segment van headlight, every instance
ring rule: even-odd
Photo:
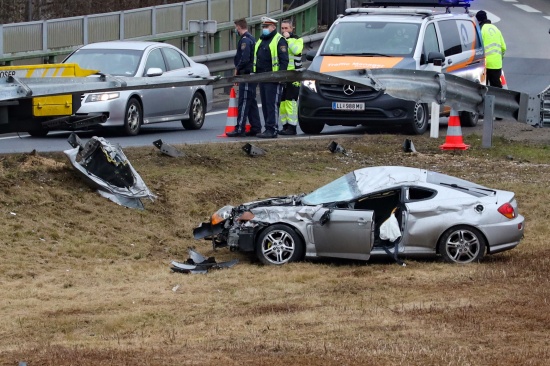
[[[115,92],[108,92],[110,93],[105,93],[89,94],[86,99],[86,102],[97,102],[110,100],[119,98],[120,94],[121,93]]]
[[[316,85],[315,80],[305,80],[301,82],[305,87],[312,91],[312,92],[317,93]]]

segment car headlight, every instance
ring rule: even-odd
[[[302,84],[310,90],[314,92],[315,93],[317,93],[316,85],[315,80],[304,80],[303,82],[302,80]]]
[[[214,225],[218,224],[228,219],[230,216],[233,209],[233,206],[224,206],[211,216],[211,224]]]
[[[86,101],[87,102],[94,102],[105,101],[119,98],[120,94],[121,93],[115,92],[108,92],[110,93],[105,93],[91,94],[87,96]]]

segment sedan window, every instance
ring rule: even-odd
[[[175,70],[180,69],[185,67],[180,53],[173,49],[169,48],[163,48],[163,52],[166,58],[166,61],[168,65],[169,70]]]
[[[160,48],[159,48],[152,50],[148,57],[145,68],[146,73],[148,69],[153,68],[159,68],[164,72],[166,72],[166,67]]]
[[[88,69],[97,70],[101,73],[119,76],[134,76],[137,70],[142,53],[140,50],[116,49],[81,49],[76,51],[65,59],[62,63],[77,63],[81,68]]]

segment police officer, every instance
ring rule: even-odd
[[[289,60],[287,40],[276,30],[277,21],[267,17],[262,17],[262,34],[255,46],[255,55],[253,72],[260,73],[282,70],[287,70]],[[277,127],[279,110],[279,106],[282,90],[282,84],[274,82],[262,82],[260,85],[260,93],[262,105],[262,111],[264,119],[265,131],[255,136],[262,138],[276,138],[278,133]]]
[[[298,122],[297,105],[300,83],[298,82],[290,82],[285,84],[285,85],[280,106],[280,121],[283,128],[279,133],[281,135],[296,135],[296,127]],[[287,70],[292,70],[302,68],[302,62],[303,40],[294,34],[293,31],[294,30],[292,20],[283,20],[281,23],[281,32],[288,44],[289,62]]]
[[[500,30],[494,25],[491,22],[487,17],[487,13],[481,10],[476,13],[476,18],[481,28],[481,33],[484,46],[486,60],[487,76],[488,85],[496,87],[502,88],[501,77],[502,71],[503,57],[506,51],[506,45]]]
[[[244,82],[239,84],[238,93],[238,116],[235,131],[226,133],[227,137],[233,137],[254,136],[261,132],[261,122],[256,97],[256,89],[257,83],[246,83]],[[235,21],[235,31],[240,38],[234,60],[235,70],[234,75],[246,75],[252,73],[254,62],[254,49],[256,41],[252,35],[248,31],[248,27],[246,19],[242,18]],[[247,117],[251,127],[249,132],[245,132]]]

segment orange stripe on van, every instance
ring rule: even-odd
[[[320,73],[327,72],[361,69],[391,68],[404,59],[401,57],[364,57],[342,56],[324,56],[321,64]]]

